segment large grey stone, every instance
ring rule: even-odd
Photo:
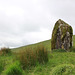
[[[62,49],[69,50],[72,46],[72,42],[73,30],[71,26],[63,21],[64,20],[59,19],[55,24],[52,34],[51,44],[51,48],[52,50],[55,49]]]

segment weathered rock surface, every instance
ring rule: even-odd
[[[69,50],[72,46],[72,41],[73,31],[72,27],[63,21],[64,20],[59,19],[55,24],[52,34],[51,44],[51,48],[52,50],[55,49],[60,49]]]

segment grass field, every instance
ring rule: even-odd
[[[38,43],[30,45],[17,48],[13,49],[12,50],[12,54],[8,54],[4,56],[5,55],[0,56],[0,75],[9,75],[11,74],[7,74],[7,69],[9,71],[11,70],[7,68],[11,68],[13,66],[10,66],[12,63],[13,65],[16,60],[16,54],[14,54],[15,52],[18,53],[20,51],[24,51],[28,48],[31,48],[29,49],[36,51],[34,50],[38,49],[38,45],[42,45],[41,44],[46,48],[44,49],[48,50],[48,57],[49,61],[47,63],[41,64],[37,63],[36,66],[33,66],[24,70],[23,71],[23,75],[75,75],[75,51],[71,52],[51,52],[51,40],[46,40],[48,41],[45,41]],[[75,48],[75,34],[73,37],[73,51]],[[12,75],[14,75],[16,75],[15,74],[13,74],[13,72]],[[18,75],[20,74],[16,74],[17,75]],[[20,70],[19,72],[21,72]]]

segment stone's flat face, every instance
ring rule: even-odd
[[[62,49],[69,50],[70,47],[71,49],[72,45],[72,41],[73,31],[72,27],[62,20],[60,18],[55,24],[52,34],[51,44],[51,48],[52,50],[55,49]]]

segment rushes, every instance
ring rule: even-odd
[[[0,49],[0,55],[4,55],[9,54],[11,53],[11,49],[4,47]]]
[[[20,61],[22,65],[22,67],[23,69],[28,68],[32,67],[30,66],[35,66],[37,63],[42,64],[46,63],[48,60],[48,53],[46,49],[45,49],[43,45],[38,45],[36,49],[34,50],[31,49],[33,48],[27,48],[25,51],[19,52],[19,58],[18,58]]]
[[[43,45],[39,45],[38,49],[36,50],[37,58],[39,63],[44,63],[48,61],[48,53],[46,49],[45,49]]]
[[[36,57],[36,55],[30,48],[25,51],[20,52],[20,54],[19,59],[22,65],[23,70],[24,69],[33,65],[35,66],[36,60],[37,62]]]

